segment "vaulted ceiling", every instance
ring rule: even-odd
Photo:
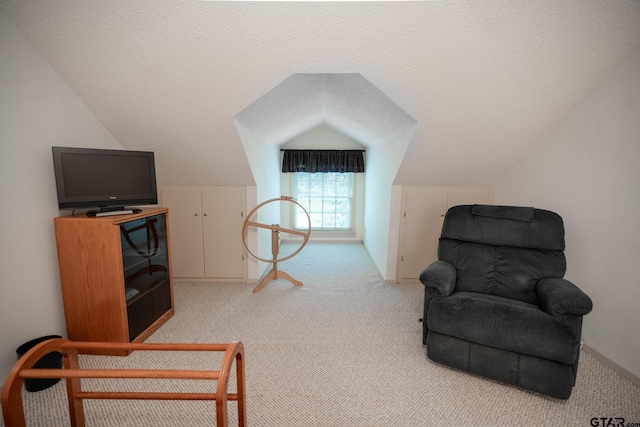
[[[574,107],[640,40],[640,2],[636,0],[486,0],[383,2],[286,2],[115,0],[101,2],[66,0],[0,1],[0,8],[125,148],[156,151],[160,184],[191,185],[253,185],[253,178],[233,118],[294,74],[360,74],[419,124],[395,181],[405,185],[493,185],[538,139]],[[366,140],[376,137],[363,131],[369,119],[381,126],[387,118],[361,114],[361,98],[351,104],[348,91],[335,96],[342,102],[338,111],[354,111],[332,119],[344,132]],[[268,115],[254,121],[269,143],[281,144],[318,124],[299,121],[297,113],[270,121]]]

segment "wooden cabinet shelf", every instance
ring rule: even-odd
[[[164,208],[144,209],[141,213],[106,217],[64,216],[54,219],[63,299],[68,339],[75,341],[126,342],[142,342],[174,313],[173,290],[170,256],[168,210]]]

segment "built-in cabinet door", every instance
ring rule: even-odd
[[[202,192],[203,225],[205,264],[204,268],[206,277],[227,278],[242,278],[244,269],[244,256],[242,243],[243,207],[243,193],[237,189],[220,188],[213,190],[206,190]]]
[[[428,263],[437,258],[436,253],[443,220],[443,212],[446,212],[447,200],[447,191],[439,188],[413,188],[405,193],[405,203],[403,216],[404,224],[404,239],[400,256],[399,270],[401,278],[417,278]]]
[[[244,254],[241,237],[245,195],[244,189],[240,187],[167,187],[162,189],[162,204],[169,209],[173,271],[175,277],[181,278],[242,280],[246,278]]]
[[[171,234],[172,268],[174,277],[204,277],[203,227],[202,219],[201,190],[180,188],[179,189],[162,190],[162,204],[169,209],[170,229]]]
[[[437,249],[445,214],[450,207],[466,204],[490,204],[492,197],[492,189],[487,187],[466,187],[456,188],[434,187],[406,187],[403,191],[403,214],[401,228],[401,235],[397,270],[399,280],[417,279],[426,266],[437,259]]]

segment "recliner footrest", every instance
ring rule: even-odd
[[[568,399],[575,383],[575,367],[550,360],[529,356],[472,343],[467,341],[429,331],[427,339],[427,354],[428,358],[438,363],[506,383],[515,385],[560,399]]]

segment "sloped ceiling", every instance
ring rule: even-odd
[[[132,0],[86,1],[64,0],[0,1],[0,8],[125,148],[156,151],[160,184],[191,185],[252,185],[254,181],[233,120],[237,114],[294,73],[359,73],[420,124],[396,177],[396,183],[407,185],[491,185],[548,129],[556,123],[640,41],[640,2],[636,0],[529,0],[373,2],[248,2]],[[269,129],[269,123],[263,123],[267,132],[284,134],[283,129],[306,129],[293,123],[277,124],[278,129]],[[348,133],[348,122],[340,129]]]

